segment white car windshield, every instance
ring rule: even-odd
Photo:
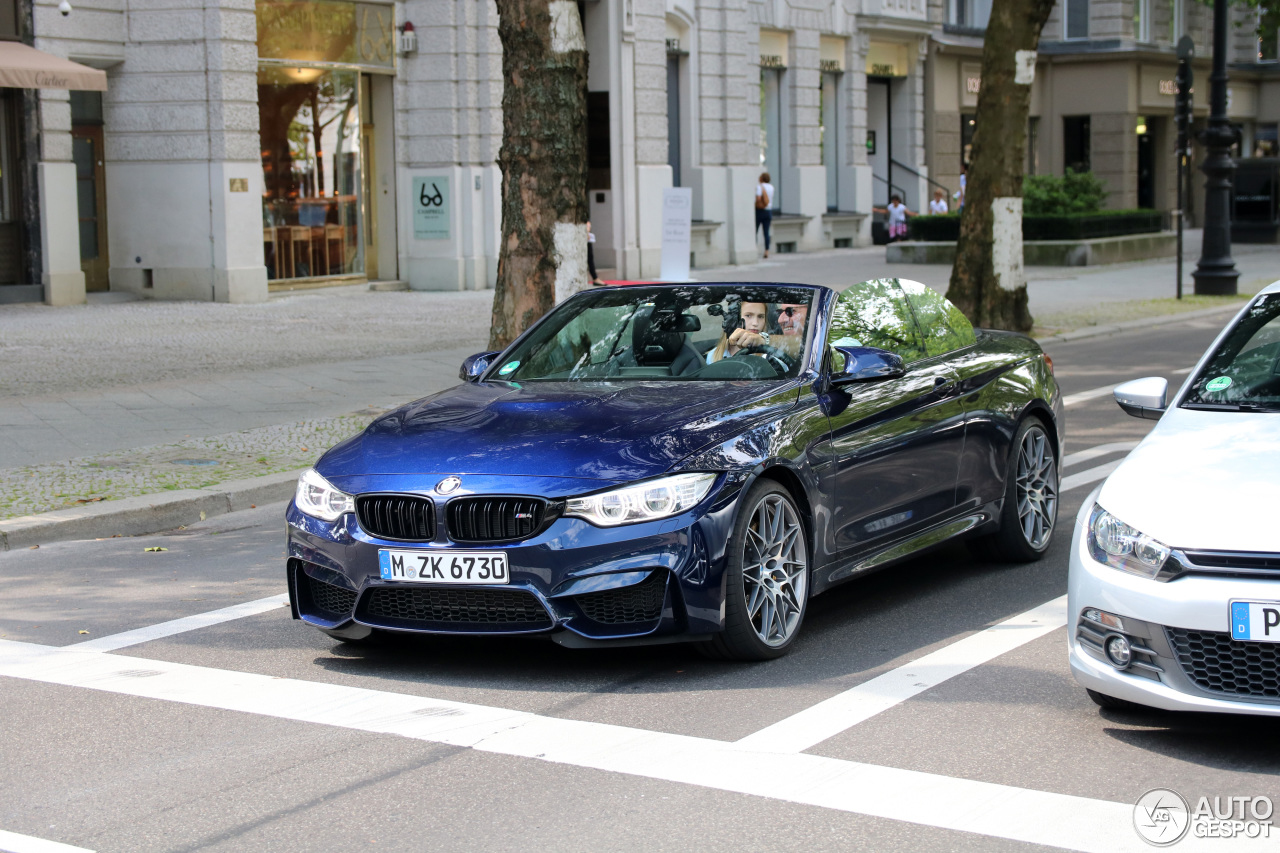
[[[1280,411],[1280,294],[1270,294],[1259,297],[1221,342],[1192,383],[1191,389],[1181,405],[1187,408],[1233,411]]]

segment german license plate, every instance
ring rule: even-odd
[[[1273,642],[1280,643],[1280,602],[1232,601],[1230,605],[1231,633],[1233,639],[1260,642]]]
[[[441,584],[508,584],[510,580],[506,553],[501,552],[434,551],[379,549],[380,575],[383,580]]]

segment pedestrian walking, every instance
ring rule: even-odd
[[[907,217],[918,215],[914,212],[909,210],[898,195],[894,194],[890,197],[890,201],[887,207],[879,208],[872,207],[874,212],[886,214],[888,218],[888,226],[889,242],[894,242],[907,238]]]
[[[770,181],[770,174],[766,172],[761,172],[755,195],[755,218],[757,235],[763,228],[764,246],[763,258],[768,258],[770,246],[770,233],[772,217],[772,209],[774,197],[774,188]]]
[[[587,257],[590,279],[592,286],[600,286],[605,283],[599,279],[595,264],[593,248],[596,238],[591,228],[591,223],[588,219],[586,226],[588,240],[587,249]]]

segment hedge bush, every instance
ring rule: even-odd
[[[1059,216],[1094,213],[1099,212],[1108,192],[1103,182],[1091,172],[1076,172],[1068,169],[1063,176],[1047,175],[1025,176],[1023,186],[1023,216]]]
[[[1024,215],[1022,222],[1023,240],[1074,240],[1102,238],[1160,231],[1163,223],[1162,212],[1149,210],[1127,210],[1067,215],[1045,216]],[[909,220],[909,233],[912,240],[938,242],[953,242],[958,240],[960,214],[955,214],[915,216]]]

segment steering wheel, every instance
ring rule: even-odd
[[[751,345],[741,349],[731,358],[737,358],[745,354],[760,354],[764,356],[764,361],[768,362],[773,369],[777,371],[779,376],[785,376],[794,368],[794,362],[790,354],[783,350],[769,345]]]

